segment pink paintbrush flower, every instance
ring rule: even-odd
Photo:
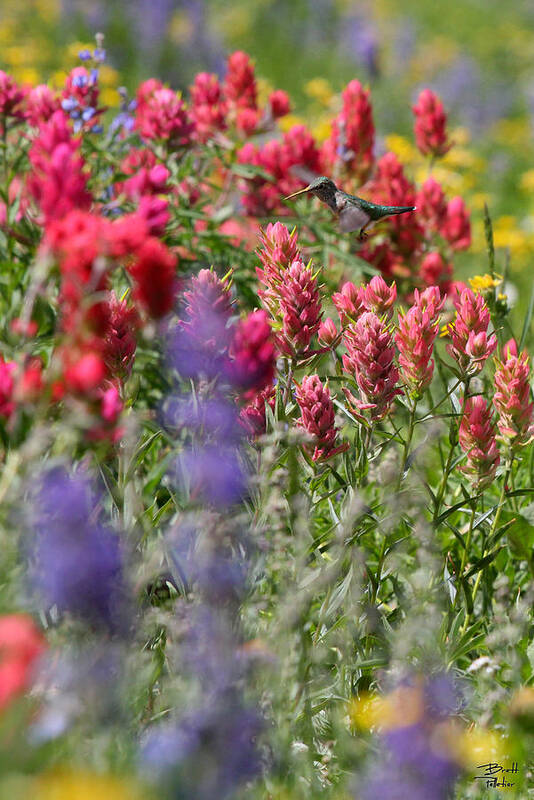
[[[503,349],[503,354],[501,360],[497,360],[497,368],[494,379],[496,391],[493,399],[493,403],[498,413],[497,426],[499,430],[498,438],[509,452],[527,444],[531,441],[534,435],[533,415],[534,405],[530,400],[530,359],[525,350],[518,355],[515,340],[510,340]]]
[[[446,129],[447,118],[442,103],[434,92],[427,88],[420,92],[416,105],[412,109],[415,116],[415,123],[414,128],[417,147],[423,155],[442,156],[452,147],[448,140]]]
[[[456,316],[454,321],[450,324],[448,329],[452,340],[447,346],[447,351],[457,363],[464,375],[472,375],[481,371],[487,358],[493,353],[497,346],[497,339],[495,334],[488,335],[487,331],[490,321],[490,313],[486,303],[481,294],[475,294],[470,288],[466,288],[453,300],[456,310]]]
[[[416,289],[415,302],[405,313],[399,311],[399,326],[395,339],[399,352],[400,373],[408,389],[410,396],[417,400],[421,398],[431,382],[434,368],[434,361],[431,357],[435,340],[439,330],[439,313],[444,301],[439,299],[439,289],[436,294],[420,294]]]
[[[372,312],[381,317],[391,318],[393,314],[393,306],[397,296],[396,286],[394,282],[389,287],[382,276],[375,275],[364,289],[363,296],[364,305],[367,310]]]
[[[455,196],[448,202],[446,213],[440,228],[440,232],[449,243],[454,250],[463,250],[469,248],[471,241],[471,233],[470,216],[463,200],[460,196]]]
[[[463,414],[459,431],[459,442],[462,449],[467,455],[466,463],[459,468],[468,477],[477,492],[493,481],[499,462],[499,455],[491,409],[481,395],[469,397],[464,401]]]
[[[318,283],[311,265],[305,265],[302,261],[296,260],[284,274],[284,281],[279,287],[279,301],[280,315],[282,319],[282,330],[279,339],[281,350],[287,355],[302,354],[308,349],[313,336],[317,333],[322,319],[321,301]]]
[[[363,184],[368,178],[374,163],[374,151],[375,131],[369,90],[364,89],[358,80],[352,80],[342,92],[342,110],[333,122],[331,136],[325,143],[323,147],[323,160],[328,173],[337,168],[357,179],[359,185]]]
[[[395,350],[392,334],[385,322],[371,312],[366,312],[346,329],[343,335],[343,340],[348,352],[343,357],[343,366],[346,373],[354,377],[361,396],[357,400],[347,389],[345,392],[350,404],[357,409],[370,412],[371,421],[377,421],[386,416],[396,395],[403,393],[396,386],[399,374],[394,362]]]
[[[364,302],[364,287],[357,287],[351,282],[346,282],[342,287],[340,292],[332,294],[332,301],[339,315],[341,323],[343,327],[352,322],[356,322],[366,309]]]
[[[313,443],[312,460],[317,461],[323,461],[349,448],[347,444],[337,445],[337,436],[338,432],[334,424],[335,420],[334,408],[328,387],[323,385],[318,375],[305,376],[296,390],[296,398],[301,410],[301,416],[297,424],[313,437]]]

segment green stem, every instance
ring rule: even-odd
[[[404,443],[402,462],[397,484],[397,492],[399,489],[405,472],[414,431],[416,419],[415,415],[416,413],[417,401],[414,399],[410,413],[409,426],[407,436]]]
[[[461,583],[467,561],[467,558],[471,543],[477,503],[474,499],[472,502],[470,519],[468,532],[465,541],[465,546],[462,555],[457,584],[457,589],[453,604],[452,610],[454,611],[457,605],[457,601],[461,590]]]
[[[497,509],[487,538],[487,542],[491,542],[498,525],[500,518],[502,509],[505,503],[506,488],[512,468],[512,464],[510,462],[504,477]],[[478,573],[474,584],[472,593],[473,607],[483,573],[483,568]],[[472,614],[468,614],[462,626],[462,633],[467,629]],[[487,547],[483,548],[482,559],[487,555]]]
[[[284,405],[284,409],[288,402],[290,397],[291,388],[293,381],[293,377],[295,362],[292,357],[288,364],[287,382],[286,384],[283,401]]]
[[[434,523],[439,515],[441,505],[445,492],[456,445],[454,442],[450,446],[448,455],[442,478],[436,498],[434,518]]]

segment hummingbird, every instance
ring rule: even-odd
[[[367,230],[384,217],[415,211],[416,206],[387,206],[375,204],[357,196],[349,194],[338,188],[332,180],[322,175],[313,180],[307,187],[284,198],[287,200],[304,193],[311,192],[323,202],[327,204],[338,218],[340,230],[345,233],[359,230],[359,239],[364,240]]]

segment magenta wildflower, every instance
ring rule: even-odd
[[[310,450],[313,461],[322,461],[348,449],[348,444],[337,445],[337,430],[334,423],[335,419],[334,408],[328,387],[323,385],[318,375],[305,376],[296,390],[296,398],[301,410],[301,416],[297,424],[313,437],[313,451]]]
[[[250,314],[244,319],[240,321],[236,327],[231,348],[232,360],[229,368],[229,372],[232,379],[244,392],[244,398],[251,397],[257,392],[263,389],[274,380],[276,356],[271,329],[266,312],[261,309]]]
[[[393,314],[393,305],[397,296],[396,286],[393,282],[390,287],[385,281],[382,276],[375,275],[364,289],[363,294],[363,302],[366,309],[381,317],[391,318]]]
[[[414,127],[417,146],[423,155],[442,156],[448,152],[452,145],[448,140],[446,129],[447,118],[442,103],[434,92],[427,88],[421,91],[416,104],[412,109],[415,116],[415,123]]]
[[[365,291],[364,287],[357,287],[351,282],[347,282],[342,285],[341,291],[332,295],[332,301],[339,315],[341,324],[344,327],[352,322],[356,322],[366,309],[364,298],[365,298]]]
[[[437,290],[437,297],[433,294],[420,293],[415,289],[415,303],[405,312],[399,312],[399,326],[395,339],[399,352],[400,373],[408,389],[410,396],[417,400],[421,398],[432,381],[434,366],[434,361],[431,356],[435,340],[438,333],[439,323],[438,313],[442,306],[444,301],[439,299],[439,290]]]
[[[285,274],[284,281],[279,288],[280,305],[279,306],[282,319],[282,332],[278,338],[281,350],[287,355],[302,354],[308,349],[312,338],[318,331],[322,317],[321,302],[318,283],[313,271],[311,264],[306,265],[301,261],[295,260]]]
[[[318,332],[318,339],[320,344],[328,347],[332,346],[339,336],[335,324],[331,318],[326,318],[320,324]]]
[[[459,432],[459,442],[462,449],[467,455],[467,462],[459,468],[470,480],[474,490],[478,492],[493,481],[500,460],[491,409],[481,395],[466,398],[464,402],[463,414]]]
[[[392,334],[385,322],[371,312],[366,312],[346,329],[343,335],[343,340],[348,352],[343,357],[343,366],[346,373],[354,377],[361,396],[357,400],[348,389],[344,391],[351,406],[361,411],[369,411],[372,422],[383,419],[388,413],[395,396],[402,393],[396,386],[399,374],[394,362],[395,351]]]
[[[488,336],[487,332],[490,321],[490,312],[482,295],[476,294],[469,288],[465,288],[453,301],[456,309],[456,316],[454,322],[450,324],[448,330],[452,340],[447,346],[447,351],[456,362],[464,375],[472,375],[481,371],[487,358],[493,353],[497,346],[497,339],[494,333]]]
[[[496,390],[493,399],[493,403],[498,413],[497,425],[499,432],[497,439],[501,441],[510,452],[529,443],[534,435],[533,415],[534,405],[530,398],[530,361],[527,351],[522,351],[518,356],[517,345],[513,339],[504,346],[502,360],[497,360],[497,369],[495,373],[494,381]]]

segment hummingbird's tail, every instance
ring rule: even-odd
[[[391,206],[385,206],[381,208],[382,212],[382,216],[386,216],[397,215],[404,213],[411,212],[416,210],[416,206],[407,206],[403,207]]]

